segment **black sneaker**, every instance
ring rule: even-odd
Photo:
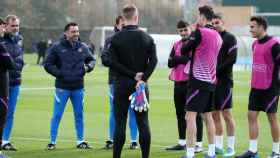
[[[130,146],[130,149],[133,150],[138,149],[138,145],[137,142],[132,142]]]
[[[234,157],[237,158],[259,158],[259,156],[257,152],[255,152],[255,153],[248,150],[249,151],[247,151],[240,155]]]
[[[108,150],[113,148],[113,142],[109,140],[105,142],[107,143],[106,144],[104,148],[105,149],[107,149]]]
[[[48,144],[46,149],[49,150],[55,150],[56,149],[56,145],[51,143],[49,144]]]
[[[77,145],[78,150],[79,149],[92,149],[92,147],[87,143],[89,142],[83,142]]]
[[[170,147],[167,147],[166,150],[184,150],[187,148],[185,147],[187,146],[178,144]]]
[[[2,150],[13,151],[17,151],[17,149],[10,143],[6,143],[8,144],[4,144],[2,147]]]

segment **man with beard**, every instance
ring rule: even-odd
[[[84,139],[84,120],[83,116],[84,98],[84,75],[92,71],[95,65],[95,60],[90,51],[87,45],[79,40],[79,29],[78,24],[74,23],[70,23],[65,26],[64,35],[58,42],[54,43],[48,51],[48,55],[44,63],[44,67],[47,72],[56,78],[55,83],[54,105],[54,109],[52,118],[51,123],[50,138],[50,142],[47,146],[47,150],[54,150],[56,147],[56,141],[58,130],[59,125],[67,102],[70,97],[72,103],[75,121],[75,125],[77,136],[77,149],[91,149],[91,147]]]
[[[190,63],[189,59],[191,56],[191,51],[185,55],[181,55],[181,49],[183,44],[188,41],[188,38],[191,33],[191,27],[187,22],[180,20],[177,24],[177,31],[182,38],[174,44],[169,57],[168,62],[168,67],[171,68],[171,72],[169,76],[169,80],[174,81],[174,101],[176,112],[179,137],[178,144],[165,149],[168,150],[184,150],[186,146],[186,128],[185,113],[186,115],[185,109],[185,105],[187,92],[187,88],[189,76],[188,74]],[[199,113],[196,120],[197,130],[197,142],[195,148],[195,152],[202,152],[202,146],[203,126],[202,119]]]

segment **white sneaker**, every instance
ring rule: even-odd
[[[229,157],[231,157],[235,155],[235,151],[231,148],[227,148],[223,155],[224,158]]]
[[[203,147],[198,145],[195,145],[195,149],[194,147],[195,153],[199,153],[203,151]]]

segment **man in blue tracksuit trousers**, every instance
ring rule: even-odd
[[[8,108],[5,125],[4,128],[2,138],[2,149],[5,150],[15,151],[17,150],[10,142],[10,138],[13,125],[14,115],[16,107],[18,97],[21,83],[21,78],[22,70],[24,65],[23,56],[24,52],[23,47],[23,38],[19,33],[19,29],[20,19],[15,15],[8,15],[5,20],[6,22],[6,32],[4,36],[1,40],[1,42],[9,53],[15,63],[15,69],[9,71],[9,89]]]
[[[109,126],[109,136],[108,141],[106,141],[105,149],[112,149],[113,147],[113,140],[115,128],[114,108],[113,104],[114,92],[114,84],[113,84],[115,76],[114,77],[115,73],[110,67],[109,50],[108,52],[109,48],[113,35],[109,37],[108,37],[105,42],[104,48],[102,51],[101,60],[102,58],[102,64],[105,66],[109,67],[109,75],[108,73],[109,79],[109,89],[110,107]],[[130,149],[137,149],[138,147],[137,140],[138,132],[135,114],[133,109],[129,108],[129,118],[130,138],[131,140]],[[120,31],[122,27],[123,23],[124,25],[122,16],[118,16],[116,19],[114,30],[116,32]]]
[[[50,142],[47,146],[47,150],[54,150],[56,147],[56,141],[58,130],[59,124],[61,120],[66,104],[70,97],[72,104],[74,113],[75,123],[77,142],[77,149],[91,149],[91,147],[84,139],[84,123],[83,112],[84,86],[84,75],[92,71],[95,65],[95,60],[89,49],[87,45],[79,40],[79,31],[78,24],[74,23],[70,23],[65,26],[64,31],[64,36],[57,42],[52,45],[48,50],[48,55],[44,63],[44,67],[47,72],[56,78],[55,82],[54,107],[53,115],[51,121],[50,138]]]

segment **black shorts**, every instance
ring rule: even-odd
[[[213,111],[213,104],[214,96],[214,92],[207,90],[190,87],[188,87],[187,93],[185,110],[187,111],[191,111],[200,113],[204,113]]]
[[[221,84],[222,85],[217,85],[214,96],[215,100],[214,98],[214,109],[217,110],[224,110],[232,108],[232,90],[233,90],[231,85]]]
[[[249,100],[248,110],[255,111],[263,111],[267,113],[276,113],[277,111],[278,106],[278,102],[279,96],[276,94],[270,91],[261,90],[257,90],[251,89],[250,93]]]

